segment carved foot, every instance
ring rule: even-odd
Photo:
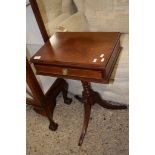
[[[110,109],[120,110],[122,109],[126,109],[129,107],[126,105],[124,105],[120,103],[111,101],[103,100],[101,100],[103,101],[99,103],[99,105],[105,108]]]
[[[67,96],[68,90],[68,83],[66,81],[63,89],[62,92],[64,100],[64,103],[68,105],[70,105],[72,101],[72,99]]]
[[[56,131],[58,127],[58,124],[53,121],[50,121],[49,129],[53,131]]]
[[[89,122],[91,110],[91,105],[86,103],[83,104],[85,104],[84,109],[85,113],[84,111],[84,120],[82,129],[80,139],[79,137],[79,141],[78,145],[81,146],[82,144],[87,130]]]
[[[83,142],[85,135],[85,133],[82,133],[79,139],[78,147],[79,146],[81,146]]]

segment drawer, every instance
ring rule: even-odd
[[[85,69],[79,69],[64,67],[47,66],[45,66],[47,65],[35,65],[36,71],[37,69],[38,74],[42,74],[53,75],[59,76],[74,77],[79,78],[77,77],[81,78],[96,79],[102,79],[102,73],[101,71],[97,71]]]

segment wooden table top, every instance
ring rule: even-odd
[[[109,61],[112,54],[116,45],[116,44],[120,37],[120,33],[116,32],[64,32],[56,32],[44,46],[40,48],[40,50],[32,57],[31,61],[34,63],[44,64],[59,65],[75,67],[91,68],[91,69],[95,68],[96,69],[104,69]]]

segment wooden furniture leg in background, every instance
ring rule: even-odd
[[[46,30],[42,17],[40,11],[36,0],[29,0],[34,14],[38,25],[42,36],[44,41],[44,42],[48,41],[49,37]]]
[[[49,128],[50,129],[54,131],[57,129],[58,125],[58,124],[54,122],[53,117],[54,110],[56,105],[56,98],[61,91],[63,93],[64,101],[66,104],[70,104],[72,101],[73,100],[67,97],[67,93],[68,85],[65,80],[58,78],[54,83],[49,89],[45,95],[43,94],[42,89],[41,89],[39,84],[29,63],[27,59],[26,60],[26,77],[27,83],[32,93],[34,100],[30,99],[27,99],[27,104],[30,104],[34,106],[34,109],[36,112],[45,116],[49,119],[50,123]]]
[[[116,102],[109,101],[103,100],[100,96],[98,92],[93,91],[89,82],[83,81],[82,82],[83,89],[82,96],[82,100],[80,97],[76,96],[77,99],[79,99],[79,101],[83,101],[84,103],[84,118],[83,125],[82,129],[81,134],[78,145],[81,146],[83,142],[87,129],[90,117],[91,111],[91,107],[96,103],[105,108],[110,109],[127,109],[127,106]]]

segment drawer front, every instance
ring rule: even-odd
[[[53,75],[64,76],[80,78],[97,79],[102,79],[102,73],[101,71],[97,71],[84,69],[78,69],[70,68],[66,67],[68,68],[48,66],[40,65],[35,65],[35,67],[38,73],[41,74],[46,74]]]

